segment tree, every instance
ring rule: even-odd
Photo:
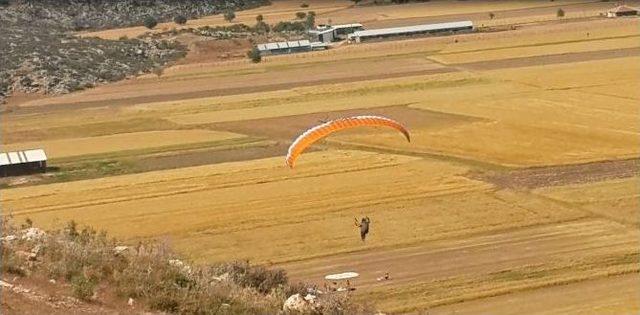
[[[8,6],[9,4],[9,0],[0,0],[0,6]]]
[[[175,17],[173,19],[176,24],[182,25],[186,24],[187,20],[187,18],[183,15],[179,15]]]
[[[306,27],[309,28],[313,28],[315,25],[315,19],[316,13],[313,11],[309,11],[307,14],[305,22]]]
[[[252,62],[257,63],[261,62],[261,56],[260,51],[256,48],[258,47],[253,47],[247,54],[247,55]]]
[[[148,29],[152,29],[158,24],[157,20],[153,17],[151,16],[147,16],[144,20],[144,26],[148,28]]]
[[[495,17],[495,14],[492,12],[489,13],[489,18],[492,19],[496,18]]]
[[[256,21],[259,22],[263,22],[264,18],[262,14],[260,14],[256,16]]]
[[[224,19],[229,22],[231,22],[236,16],[234,11],[230,9],[224,13]]]
[[[261,33],[268,33],[270,30],[270,26],[266,23],[262,21],[258,21],[255,26],[254,28],[256,32]]]
[[[300,5],[302,8],[306,8],[310,6],[306,3],[303,3]]]
[[[296,14],[296,18],[299,19],[303,19],[308,15],[304,12],[297,12]]]
[[[563,9],[559,8],[557,11],[557,17],[564,17],[565,15],[565,11]]]
[[[350,1],[354,2],[355,6],[356,5],[360,2],[362,1],[360,0],[352,0]]]

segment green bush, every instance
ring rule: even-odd
[[[296,18],[299,19],[303,19],[308,15],[304,12],[297,12],[296,14]]]
[[[227,10],[224,14],[223,16],[226,21],[230,22],[235,19],[236,16],[234,11],[232,10]]]
[[[174,17],[173,21],[177,24],[182,25],[186,24],[187,20],[187,18],[183,15],[179,15],[175,17]]]
[[[151,16],[147,16],[144,20],[143,22],[144,26],[148,28],[149,29],[153,29],[158,24],[157,20],[153,17]]]
[[[88,279],[82,275],[74,277],[71,281],[71,286],[73,295],[78,298],[82,300],[90,300],[94,294],[96,285],[96,281],[92,279]]]
[[[303,3],[299,6],[301,6],[301,8],[306,8],[310,6],[306,3]]]
[[[8,6],[9,4],[9,0],[0,0],[0,6]]]
[[[261,55],[259,50],[255,47],[253,47],[247,54],[247,55],[252,62],[257,63],[261,62]]]
[[[271,29],[275,32],[305,32],[307,29],[307,23],[299,22],[291,22],[283,21],[278,23]]]
[[[557,17],[564,17],[565,15],[565,11],[563,9],[559,8],[557,11]]]

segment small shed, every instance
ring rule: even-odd
[[[637,16],[639,10],[625,5],[621,5],[609,10],[607,13],[607,17],[612,18],[624,16]]]
[[[22,175],[34,173],[45,173],[47,166],[47,157],[45,151],[42,149],[33,149],[31,150],[4,152],[0,153],[0,177]]]

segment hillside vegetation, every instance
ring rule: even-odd
[[[80,227],[73,221],[68,222],[63,228],[46,232],[33,226],[30,220],[18,227],[4,219],[2,229],[2,281],[3,297],[7,297],[8,291],[26,297],[41,306],[52,305],[56,308],[89,309],[95,304],[110,308],[129,309],[125,312],[145,310],[182,314],[356,314],[366,310],[349,302],[349,296],[341,293],[325,294],[311,286],[303,283],[290,283],[284,270],[253,266],[244,260],[212,265],[189,265],[179,259],[166,244],[158,242],[141,242],[134,246],[125,246],[115,239],[109,238],[105,232],[99,232],[89,227]],[[43,285],[38,282],[54,285],[48,291],[58,291],[43,299]],[[3,312],[23,307],[10,302],[2,304]],[[289,303],[283,307],[291,295],[298,297],[305,296],[296,304]],[[4,280],[12,278],[11,283]]]
[[[170,20],[179,15],[194,18],[200,16],[220,13],[223,8],[244,9],[268,3],[262,0],[232,1],[185,1],[157,0],[152,1],[132,0],[115,2],[79,0],[51,1],[18,0],[9,2],[9,6],[0,6],[0,42],[7,44],[0,45],[0,105],[11,92],[61,94],[95,86],[102,83],[117,81],[127,77],[159,70],[168,63],[184,56],[186,49],[176,42],[156,39],[133,39],[107,40],[95,38],[79,38],[70,32],[87,29],[101,29],[143,24],[145,19],[150,17],[161,21]]]

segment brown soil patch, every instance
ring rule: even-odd
[[[618,49],[584,52],[560,54],[540,56],[484,61],[468,63],[454,64],[458,67],[471,70],[492,70],[533,66],[541,66],[545,65],[567,63],[587,61],[629,57],[636,56],[640,56],[640,48],[636,47],[634,48]]]
[[[475,174],[471,175],[472,178],[483,180],[492,183],[501,188],[523,188],[530,189],[551,186],[556,186],[576,184],[631,177],[640,175],[640,159],[636,159],[596,162],[576,165],[554,166],[531,168],[506,172]]]
[[[233,59],[237,59],[246,58],[246,52],[251,49],[252,45],[247,39],[234,39],[224,40],[206,39],[206,37],[191,35],[180,40],[186,44],[187,44],[189,52],[186,57],[180,60],[176,64],[176,65],[218,62]]]
[[[379,115],[402,121],[405,126],[410,130],[414,127],[423,127],[426,125],[434,128],[443,127],[448,127],[481,120],[481,119],[465,116],[410,108],[405,105],[399,105],[387,107],[367,108],[339,111],[325,112],[291,116],[228,122],[212,124],[211,128],[215,130],[224,131],[230,131],[253,136],[264,137],[289,140],[294,138],[305,130],[325,121],[342,117],[356,115]]]
[[[221,163],[259,159],[278,156],[282,156],[286,154],[288,145],[285,143],[276,143],[268,145],[251,147],[234,148],[222,150],[217,149],[180,152],[176,154],[165,154],[141,158],[135,161],[135,167],[136,172],[143,172],[196,166]]]

